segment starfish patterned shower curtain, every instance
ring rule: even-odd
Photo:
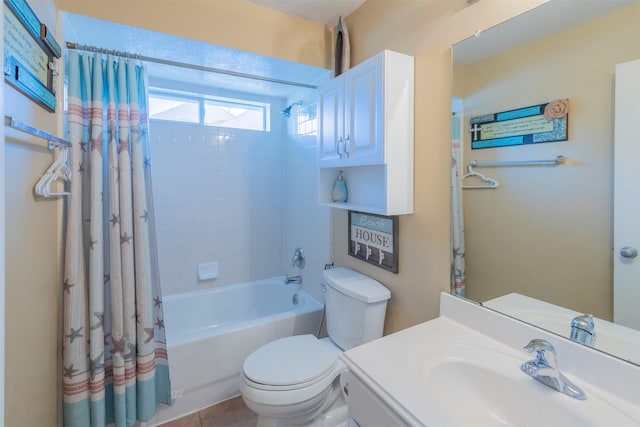
[[[451,173],[451,240],[452,244],[451,265],[451,292],[456,295],[466,297],[465,262],[465,244],[462,183],[463,179],[463,168],[461,128],[462,124],[459,113],[452,116],[452,150]]]
[[[170,403],[171,397],[162,305],[158,274],[151,192],[147,113],[147,87],[144,68],[129,59],[70,51],[68,67],[68,135],[72,145],[72,168],[71,195],[67,209],[63,296],[63,406],[65,426],[103,426],[114,422],[116,426],[131,426],[138,420],[147,420],[155,414],[158,403]]]

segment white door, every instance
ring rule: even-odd
[[[640,125],[640,60],[616,65],[615,98],[614,212],[614,242],[613,253],[614,275],[614,323],[640,330],[640,253],[640,182],[637,177],[640,172],[640,139],[638,130]]]

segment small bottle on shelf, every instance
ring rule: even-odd
[[[348,194],[347,190],[346,183],[343,176],[343,171],[341,170],[335,182],[332,193],[332,201],[337,202],[343,203],[347,201]]]

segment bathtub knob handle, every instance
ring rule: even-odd
[[[292,267],[296,266],[301,269],[305,268],[306,261],[304,256],[304,252],[302,248],[296,248],[294,254],[292,258]]]

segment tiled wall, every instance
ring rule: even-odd
[[[155,203],[160,271],[164,295],[282,275],[283,203],[283,155],[282,132],[277,126],[271,133],[209,127],[182,123],[152,121],[150,127],[153,187]],[[198,283],[197,264],[219,261],[219,278]]]
[[[152,121],[150,129],[153,185],[160,269],[163,293],[167,295],[290,274],[303,274],[303,286],[319,300],[323,298],[320,286],[323,264],[330,262],[330,210],[317,204],[316,140],[314,136],[294,137],[294,113],[290,119],[284,119],[279,113],[279,105],[273,105],[271,133],[207,127],[192,124]],[[219,261],[219,276],[216,280],[197,281],[197,264]],[[302,247],[307,257],[307,265],[302,271],[291,266],[291,258],[296,247]]]

